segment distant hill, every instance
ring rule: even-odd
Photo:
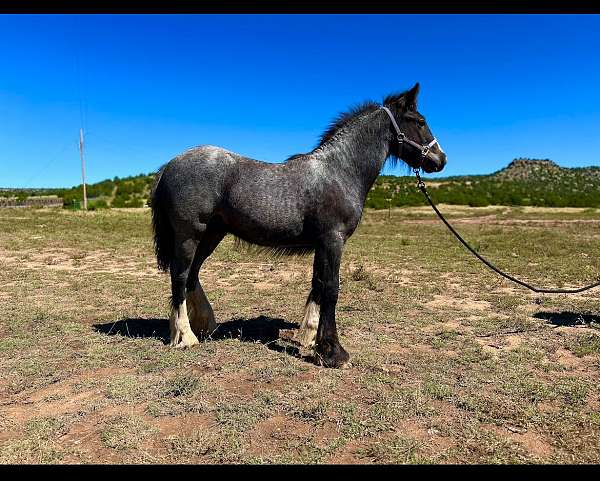
[[[557,164],[551,160],[547,159],[536,159],[518,158],[510,162],[508,166],[492,174],[496,178],[504,180],[523,180],[540,179],[549,176],[549,177],[566,174],[571,169],[562,168]]]
[[[439,203],[457,204],[474,206],[501,205],[563,207],[600,207],[600,167],[570,168],[561,167],[549,159],[537,159],[519,158],[514,160],[506,167],[490,175],[470,176],[459,176],[431,179],[427,184],[434,200]],[[368,196],[366,206],[374,208],[385,208],[389,205],[395,206],[410,205],[424,205],[425,201],[420,193],[416,190],[414,177],[380,176]]]
[[[600,207],[600,167],[565,168],[548,159],[538,159],[518,158],[509,163],[505,168],[488,175],[458,176],[430,179],[425,178],[429,190],[435,202],[440,203],[476,206],[497,205],[564,207]],[[86,186],[90,208],[119,207],[141,207],[146,205],[154,179],[154,173],[121,178],[117,177]],[[415,179],[411,176],[379,176],[367,197],[366,207],[379,209],[402,206],[425,205],[425,200],[415,186]],[[76,205],[83,197],[81,185],[70,188],[60,189],[0,189],[0,196],[25,198],[29,196],[46,195],[57,195],[63,198],[65,207]]]

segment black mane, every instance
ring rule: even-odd
[[[355,120],[363,115],[363,114],[371,112],[379,108],[378,104],[372,101],[367,101],[352,107],[346,112],[342,112],[333,120],[328,128],[321,136],[318,146],[322,146],[326,142],[332,139],[336,133],[353,122]]]
[[[321,146],[325,143],[333,138],[337,132],[346,127],[366,113],[368,113],[378,109],[382,105],[372,101],[366,101],[350,108],[347,112],[343,112],[338,115],[323,134],[321,135],[319,143],[317,147]],[[390,94],[383,99],[383,105],[389,105],[401,102],[404,100],[403,98],[408,91]]]

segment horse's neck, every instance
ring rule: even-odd
[[[356,126],[338,134],[335,139],[327,144],[322,150],[323,161],[341,177],[342,176],[352,183],[362,197],[363,202],[381,170],[389,153],[389,139],[385,132],[387,128],[385,122],[376,124]]]

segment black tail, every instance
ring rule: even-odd
[[[159,188],[159,184],[166,165],[159,169],[156,175],[154,185],[151,192],[151,201],[152,217],[154,236],[154,245],[159,270],[168,271],[174,252],[174,233],[166,213],[165,203],[160,193],[165,191]]]

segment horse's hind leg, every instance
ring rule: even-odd
[[[198,277],[199,271],[203,263],[213,252],[225,235],[225,231],[218,228],[219,227],[209,225],[200,242],[196,250],[190,271],[188,275],[186,286],[186,297],[188,308],[190,322],[192,331],[198,336],[210,334],[217,328],[213,310],[203,290]]]
[[[172,309],[170,317],[171,346],[181,348],[190,347],[200,342],[192,331],[189,321],[186,302],[186,297],[185,293],[187,280],[198,241],[192,238],[183,240],[177,238],[175,242],[174,256],[170,265],[172,296]]]
[[[304,312],[304,317],[301,325],[295,336],[295,340],[305,347],[314,347],[318,327],[319,323],[320,313],[321,294],[319,281],[317,277],[317,273],[316,268],[313,268],[313,273],[312,288],[306,302]]]
[[[190,321],[190,325],[192,330],[196,336],[202,336],[211,334],[216,328],[216,324],[213,310],[198,279],[193,286],[194,287],[188,288],[186,295],[186,301],[188,308],[188,314]]]

